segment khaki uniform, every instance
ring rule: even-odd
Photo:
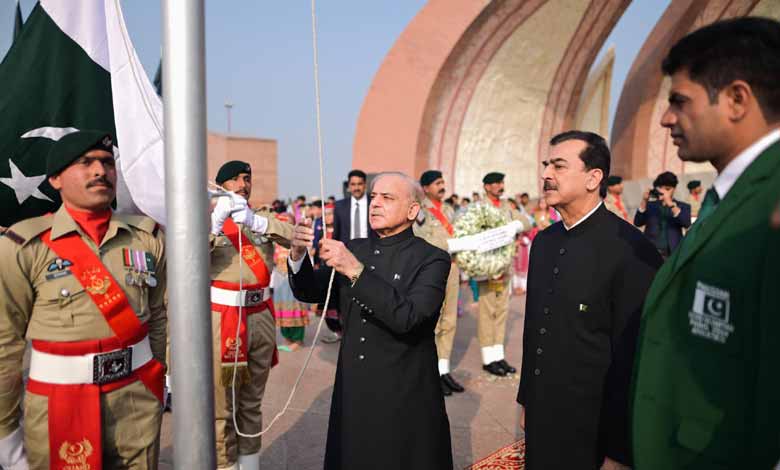
[[[78,280],[72,275],[53,277],[52,272],[64,272],[49,269],[59,257],[40,239],[40,235],[51,227],[51,238],[75,231],[99,257],[125,293],[130,305],[142,323],[147,323],[153,358],[165,365],[166,331],[167,318],[163,300],[165,289],[165,259],[163,234],[157,231],[155,222],[147,217],[113,214],[101,245],[97,248],[62,206],[54,215],[29,219],[12,226],[5,236],[0,237],[0,259],[4,260],[0,273],[0,438],[5,437],[19,426],[21,414],[20,404],[22,396],[22,360],[27,340],[39,340],[65,342],[101,339],[115,336],[102,314]],[[104,468],[156,469],[162,411],[160,402],[143,383],[137,381],[118,389],[100,395],[103,461]],[[24,398],[24,441],[30,468],[49,468],[48,398],[28,391]],[[122,248],[145,251],[155,259],[157,284],[154,288],[126,284],[127,269],[124,265]]]
[[[689,194],[687,199],[691,207],[691,218],[693,223],[698,216],[700,208],[702,203],[701,199],[704,198],[697,199],[691,194]]]
[[[271,311],[266,310],[247,316],[249,381],[236,386],[238,405],[236,420],[241,432],[245,434],[255,434],[261,431],[262,425],[261,405],[274,351],[276,347],[276,333],[275,320]],[[217,465],[221,467],[229,467],[237,462],[238,455],[248,455],[260,452],[261,438],[246,438],[238,436],[234,427],[232,416],[233,405],[231,388],[223,386],[221,382],[221,313],[212,311],[212,323],[214,359]],[[238,283],[240,278],[245,285],[256,284],[258,280],[246,264],[241,265],[239,252],[227,237],[210,235],[211,259],[210,280]],[[288,247],[294,227],[276,219],[272,213],[258,213],[268,219],[266,234],[261,236],[243,227],[243,232],[253,243],[262,256],[270,274],[273,267],[273,241]]]
[[[617,203],[617,197],[612,194],[608,193],[604,199],[604,204],[607,209],[615,214],[619,217],[624,220],[629,221],[628,217],[628,213],[624,202],[621,200],[623,211],[621,211]]]
[[[440,316],[435,329],[435,340],[439,360],[450,358],[456,330],[457,318],[457,310],[459,287],[459,270],[453,259],[447,283],[444,302],[442,306]],[[414,224],[415,235],[424,239],[429,243],[448,252],[447,240],[453,237],[430,210],[434,205],[427,197],[423,202],[424,218],[421,223]],[[454,211],[449,204],[442,204],[441,211],[450,223],[454,222]]]
[[[499,359],[503,359],[503,345],[505,337],[505,329],[508,312],[512,273],[513,269],[511,263],[502,278],[494,281],[479,281],[479,310],[477,332],[480,345],[483,350],[483,362],[488,363],[493,361],[485,362],[485,348],[499,348],[501,351]],[[532,223],[527,216],[512,208],[508,201],[502,199],[498,209],[506,212],[510,220],[520,221],[522,225],[521,232],[532,229]],[[490,204],[489,198],[484,196],[486,204]]]

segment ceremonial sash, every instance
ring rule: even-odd
[[[237,383],[244,383],[249,379],[248,366],[248,340],[246,315],[264,310],[268,307],[270,301],[254,307],[242,307],[240,318],[238,307],[212,304],[212,309],[221,313],[221,322],[220,333],[221,343],[220,348],[222,368],[221,373],[221,383],[225,386],[232,385],[233,367],[239,368],[236,373]],[[223,233],[231,242],[237,251],[239,250],[239,236],[241,241],[240,255],[243,261],[253,273],[257,280],[256,284],[241,286],[246,290],[258,288],[268,289],[270,281],[270,273],[262,257],[250,239],[243,233],[232,219],[227,219],[223,227]],[[238,284],[232,283],[229,289],[238,290]],[[241,322],[238,338],[236,334],[239,318]],[[212,285],[220,287],[215,280]]]
[[[48,417],[50,464],[50,470],[67,470],[86,468],[97,470],[102,468],[101,418],[100,393],[118,389],[139,379],[162,403],[163,391],[164,368],[159,362],[152,360],[123,379],[103,385],[91,384],[64,385],[44,383],[33,380],[28,380],[28,390],[48,397]],[[49,229],[40,238],[58,257],[72,260],[70,268],[73,275],[82,285],[109,325],[116,336],[99,340],[71,342],[56,342],[34,341],[33,347],[39,351],[62,355],[80,355],[125,348],[141,340],[148,332],[146,325],[142,324],[131,307],[125,293],[97,256],[87,245],[78,233],[70,233],[53,240]]]
[[[451,237],[454,233],[454,229],[452,225],[447,218],[439,208],[434,205],[434,206],[428,208],[430,212],[431,212],[447,231]]]

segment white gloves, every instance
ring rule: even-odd
[[[259,234],[264,234],[268,226],[268,221],[265,217],[257,215],[249,208],[248,203],[244,198],[234,193],[218,198],[217,203],[211,214],[211,230],[212,234],[217,235],[221,232],[224,224],[228,217],[232,217],[235,223],[245,225],[253,231]]]
[[[29,466],[27,460],[23,444],[23,429],[20,427],[4,438],[0,439],[0,466],[5,470],[28,470]]]
[[[239,224],[243,224],[248,227],[252,231],[261,235],[266,233],[268,222],[267,218],[256,214],[246,205],[243,210],[234,210],[232,217],[235,223]]]
[[[517,233],[524,231],[524,227],[521,221],[517,220],[512,220],[508,225],[513,227],[513,230]]]

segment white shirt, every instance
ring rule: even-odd
[[[565,224],[565,222],[562,222],[565,229],[568,231],[574,228],[590,217],[603,203],[603,201],[600,201],[594,208],[570,227]]]
[[[739,177],[752,162],[765,150],[780,139],[780,129],[775,129],[752,144],[744,150],[725,167],[715,180],[713,185],[721,200],[725,198],[726,195]]]
[[[368,238],[368,233],[367,229],[368,225],[368,209],[367,196],[365,193],[360,200],[356,200],[354,197],[350,196],[350,239],[357,238]],[[354,238],[353,233],[355,208],[357,204],[359,204],[360,217],[359,236]]]

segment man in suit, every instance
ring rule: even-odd
[[[351,170],[348,175],[348,190],[351,196],[340,200],[335,203],[334,216],[334,239],[338,240],[344,243],[352,239],[361,238],[366,238],[369,236],[368,213],[368,208],[370,201],[366,192],[366,174],[360,170]]]
[[[602,137],[590,132],[568,131],[553,137],[543,173],[544,199],[561,214],[562,220],[539,233],[532,243],[524,327],[522,375],[517,400],[522,405],[521,424],[526,432],[526,470],[555,470],[584,469],[622,470],[631,465],[628,411],[629,390],[639,321],[644,298],[662,259],[651,243],[635,228],[606,209],[602,204],[611,157],[606,143]]]
[[[301,301],[315,303],[324,301],[332,268],[337,271],[332,289],[338,290],[345,328],[338,360],[330,414],[324,469],[329,470],[365,469],[394,470],[453,469],[450,430],[438,375],[435,331],[451,267],[449,254],[414,235],[412,226],[420,210],[422,192],[416,181],[401,173],[385,173],[377,176],[372,186],[370,224],[378,236],[351,240],[346,245],[340,241],[327,239],[321,242],[321,259],[326,265],[315,271],[306,253],[313,239],[313,232],[308,223],[296,227],[293,247],[290,254],[290,283],[296,297]]]
[[[689,204],[673,199],[678,180],[675,174],[667,171],[658,175],[653,184],[653,189],[646,190],[634,218],[634,224],[638,227],[645,227],[645,234],[655,245],[663,257],[668,257],[679,244],[683,236],[683,229],[691,226],[691,213]]]
[[[780,226],[773,215],[780,197],[780,98],[780,23],[772,19],[749,17],[718,22],[695,31],[674,44],[663,62],[663,72],[671,77],[668,106],[661,119],[661,125],[669,129],[682,161],[710,162],[719,173],[712,187],[707,191],[697,221],[657,275],[647,297],[643,315],[635,376],[632,414],[635,467],[640,470],[666,468],[769,469],[776,465],[780,456],[780,380],[778,358],[780,347]]]
[[[610,175],[607,179],[607,194],[604,200],[604,204],[607,209],[615,214],[623,220],[628,220],[628,214],[622,199],[623,187],[623,181],[622,177],[615,175]]]

